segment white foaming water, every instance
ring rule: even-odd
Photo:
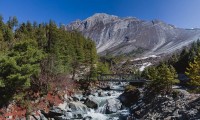
[[[112,94],[111,96],[99,97],[97,96],[96,98],[96,96],[92,98],[94,99],[98,102],[98,106],[99,108],[103,106],[105,104],[106,100],[114,98],[117,98],[121,93],[122,95],[122,92],[118,92],[114,91],[116,92],[112,91],[111,95]]]
[[[122,115],[129,113],[129,111],[125,109],[123,110],[119,110],[115,113],[110,114],[106,114],[107,100],[115,98],[118,98],[120,94],[121,95],[123,91],[121,91],[123,87],[120,85],[122,84],[118,85],[112,85],[113,89],[114,90],[108,91],[102,91],[101,90],[102,94],[108,95],[108,93],[112,96],[108,96],[100,97],[98,94],[98,92],[93,95],[87,97],[92,97],[90,98],[98,103],[98,108],[96,109],[87,108],[85,105],[78,101],[76,102],[69,102],[71,103],[64,102],[64,103],[59,105],[58,107],[62,109],[62,110],[66,110],[70,109],[75,113],[79,111],[79,112],[83,114],[83,118],[87,118],[88,117],[89,119],[92,118],[92,120],[110,120],[110,119],[114,120],[118,120],[120,115],[124,116]],[[72,109],[68,107],[71,104]]]
[[[115,120],[119,119],[117,117],[113,117],[112,114],[105,114],[106,108],[106,101],[109,99],[116,98],[123,92],[111,91],[102,91],[106,93],[110,92],[111,94],[111,96],[99,97],[98,95],[96,96],[91,96],[92,98],[93,99],[98,102],[98,108],[96,110],[92,109],[91,109],[83,116],[85,117],[89,116],[92,117],[92,120],[109,120],[109,118],[113,118],[111,119]],[[115,114],[114,116],[116,116]]]
[[[85,115],[84,116],[84,117],[88,116],[92,117],[92,120],[107,120],[108,118],[106,115],[101,113],[95,112],[96,111],[92,109]]]
[[[115,90],[119,90],[123,91],[124,89],[124,87],[120,86],[113,85],[113,87],[112,85],[110,89]]]
[[[96,111],[98,113],[100,113],[105,114],[105,110],[106,104],[103,105],[99,107],[98,108]]]

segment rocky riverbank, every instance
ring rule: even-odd
[[[120,117],[120,113],[122,118],[124,114],[128,115],[129,114],[128,110],[126,110],[122,108],[122,104],[119,99],[117,99],[120,94],[122,94],[122,92],[116,91],[104,91],[100,89],[97,90],[92,90],[88,93],[89,92],[85,93],[74,94],[73,96],[69,96],[65,95],[65,99],[64,103],[57,106],[52,107],[48,113],[45,112],[41,110],[39,115],[33,115],[35,118],[44,120],[49,118],[53,118],[57,120],[69,120],[73,119],[94,120],[105,120],[113,118],[116,119]]]
[[[160,119],[164,119],[169,120],[174,119],[187,120],[192,119],[190,120],[195,120],[200,118],[200,94],[189,94],[186,90],[182,89],[176,89],[176,95],[163,96],[159,96],[155,97],[152,101],[146,102],[143,96],[143,89],[135,89],[127,91],[118,91],[110,90],[94,89],[86,92],[81,92],[70,96],[64,95],[64,103],[57,106],[52,107],[49,112],[45,113],[47,112],[41,110],[38,115],[31,115],[39,120],[46,120],[50,118],[57,120],[70,120],[74,119],[81,120],[130,120],[145,119],[149,120]]]
[[[187,90],[180,89],[176,89],[177,93],[177,95],[176,96],[170,95],[172,96],[159,96],[155,98],[151,102],[147,103],[143,100],[145,99],[141,99],[131,106],[131,116],[135,119],[142,119],[155,120],[159,119],[170,120],[195,120],[200,119],[200,95],[198,94],[191,94],[186,91]]]

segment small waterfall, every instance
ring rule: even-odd
[[[130,112],[129,111],[125,109],[121,110],[117,110],[116,112],[112,113],[112,112],[108,114],[107,111],[108,110],[110,110],[110,102],[107,102],[107,100],[114,99],[118,97],[122,94],[123,91],[121,90],[123,89],[122,84],[118,84],[116,85],[112,85],[113,90],[108,91],[102,90],[97,90],[93,95],[89,95],[90,99],[94,100],[98,105],[98,108],[96,109],[92,109],[87,107],[83,102],[79,101],[75,101],[63,103],[63,104],[59,106],[61,108],[66,111],[70,111],[65,113],[68,113],[74,115],[72,116],[76,115],[76,119],[81,113],[82,117],[83,118],[87,118],[93,120],[118,120],[121,115],[123,116],[123,114],[125,115]],[[76,95],[74,96],[80,100],[83,96],[81,95]],[[108,107],[109,109],[106,108]]]
[[[97,100],[98,106],[98,108],[96,110],[92,109],[91,109],[87,112],[88,113],[84,115],[84,117],[88,116],[92,117],[92,120],[109,120],[109,118],[113,118],[112,114],[111,117],[109,114],[105,114],[106,112],[106,108],[107,104],[106,104],[108,99],[118,98],[117,97],[123,92],[121,91],[103,91],[106,95],[108,92],[111,93],[111,96],[99,97],[97,92],[97,94],[94,95],[96,96],[92,96],[92,100],[93,98],[96,102]]]
[[[105,114],[106,108],[106,104],[102,105],[104,106],[97,107],[99,108],[95,111],[98,113],[100,113]]]
[[[92,120],[107,120],[110,118],[104,114],[96,112],[96,111],[92,109],[87,113],[88,114],[84,116],[91,116],[92,118]]]
[[[80,113],[83,114],[88,112],[88,110],[87,106],[83,104],[80,102],[70,102],[68,106],[70,110],[76,113]]]

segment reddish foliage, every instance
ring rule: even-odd
[[[37,103],[30,103],[31,108],[35,108],[34,107],[38,109],[34,111],[40,110],[43,110],[47,112],[48,112],[50,107],[53,105],[57,106],[58,105],[63,102],[58,95],[53,95],[53,94],[49,92],[43,99],[39,99],[41,100]],[[0,116],[0,120],[3,120],[9,117],[9,115],[10,117],[11,115],[13,120],[19,118],[24,118],[26,113],[26,109],[20,107],[15,105],[11,105],[13,106],[9,108],[9,111],[8,111],[1,109],[0,112],[3,114],[1,115]],[[36,112],[36,114],[40,114],[38,113]]]
[[[29,90],[28,92],[27,90],[29,98],[30,97],[37,101],[31,101],[29,105],[32,110],[31,112],[41,110],[45,110],[43,111],[48,112],[50,107],[54,106],[58,106],[59,104],[63,102],[62,99],[62,97],[66,94],[68,94],[70,97],[74,92],[76,87],[74,87],[79,85],[69,78],[69,76],[60,75],[60,76],[55,77],[49,81],[48,81],[51,87],[51,91],[48,92],[46,96],[41,97],[39,91],[35,91]],[[13,106],[9,108],[9,110],[5,108],[0,109],[0,120],[5,120],[9,119],[6,117],[12,116],[13,119],[22,118],[24,118],[26,113],[26,109],[18,106],[16,105],[11,105]],[[43,84],[45,80],[43,79],[42,83],[40,83],[37,85]],[[40,113],[35,112],[35,114],[37,114],[38,115]]]
[[[49,103],[50,104],[54,105],[58,105],[63,102],[62,101],[58,96],[59,95],[53,95],[52,93],[48,93],[46,97],[46,99]]]
[[[8,117],[11,116],[12,116],[12,119],[14,120],[18,118],[23,118],[25,116],[26,112],[26,110],[18,106],[14,105],[13,105],[7,110],[3,109],[5,110],[1,109],[2,115],[0,117],[1,120],[8,120]]]

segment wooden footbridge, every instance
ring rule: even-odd
[[[139,83],[137,82],[141,83],[145,83],[150,81],[145,79],[132,74],[102,74],[98,76],[98,81],[103,82],[132,82]]]
[[[147,80],[145,79],[132,74],[102,74],[98,76],[98,81],[101,82],[124,82],[139,83],[145,83],[150,81],[151,80]]]
[[[101,88],[108,88],[112,87],[110,85],[110,83],[128,83],[134,85],[143,85],[148,82],[150,81],[132,74],[102,74],[98,76],[99,86]],[[128,84],[123,84],[126,85]]]

